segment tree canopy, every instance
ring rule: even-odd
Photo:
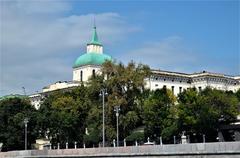
[[[236,118],[239,113],[238,107],[240,102],[240,89],[236,93],[207,88],[199,92],[194,88],[186,89],[176,97],[171,90],[164,88],[151,91],[145,88],[145,81],[150,75],[150,70],[148,66],[131,62],[125,66],[121,63],[105,62],[102,67],[102,73],[92,76],[88,83],[85,83],[78,87],[65,90],[54,91],[44,98],[42,102],[39,110],[35,110],[30,104],[29,99],[19,98],[15,98],[5,99],[0,101],[0,140],[4,143],[3,151],[24,149],[24,129],[23,120],[26,116],[30,119],[28,128],[28,147],[30,148],[37,138],[50,138],[52,145],[69,143],[69,147],[73,147],[75,141],[82,146],[84,142],[88,147],[97,146],[102,143],[102,96],[98,95],[103,88],[109,93],[105,97],[105,123],[106,143],[109,147],[114,139],[116,139],[116,115],[114,111],[114,106],[120,106],[119,125],[119,133],[120,140],[126,139],[128,143],[134,143],[135,140],[143,142],[148,138],[158,143],[160,135],[165,143],[173,143],[173,136],[180,137],[183,132],[190,136],[192,142],[201,142],[203,133],[208,141],[216,141],[217,136],[217,132],[221,125],[226,125],[236,121]]]
[[[28,143],[27,145],[29,149],[34,142],[35,144],[35,140],[37,137],[37,133],[36,124],[37,118],[36,120],[37,113],[36,109],[31,105],[29,100],[25,98],[21,98],[15,97],[13,98],[5,99],[0,101],[0,140],[3,144],[2,151],[17,150],[23,150],[24,148],[24,131],[25,127],[24,122],[23,122],[26,117],[29,121],[28,126]]]

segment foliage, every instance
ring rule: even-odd
[[[144,133],[142,132],[134,132],[132,133],[128,136],[126,138],[126,142],[131,142],[129,143],[134,144],[136,140],[138,142],[143,142],[144,140]]]
[[[172,142],[173,135],[179,137],[184,132],[197,142],[201,142],[203,133],[208,141],[216,141],[217,131],[221,125],[225,125],[234,122],[239,114],[238,108],[240,100],[240,89],[235,93],[230,91],[226,92],[214,89],[207,88],[199,92],[194,88],[188,89],[179,94],[176,99],[171,90],[164,88],[151,91],[145,88],[145,81],[150,77],[150,70],[148,66],[131,62],[126,66],[121,63],[118,64],[107,61],[102,65],[102,73],[94,76],[90,79],[88,83],[75,88],[62,90],[49,93],[44,99],[39,110],[35,110],[27,99],[14,98],[6,99],[0,101],[0,139],[4,144],[3,151],[24,149],[24,130],[23,119],[27,116],[30,120],[28,130],[28,138],[29,142],[28,147],[35,142],[36,137],[43,138],[47,137],[54,146],[57,143],[64,144],[69,141],[69,148],[75,140],[82,146],[84,142],[87,147],[98,146],[102,141],[102,117],[103,113],[102,106],[102,96],[99,95],[100,90],[104,88],[108,93],[105,97],[105,129],[106,145],[110,145],[113,139],[116,139],[116,115],[114,111],[114,106],[120,106],[119,123],[119,136],[120,140],[126,139],[128,142],[143,141],[148,137],[157,143],[160,136],[163,138],[164,143]],[[135,131],[140,127],[144,128],[144,132]]]
[[[235,94],[239,101],[240,103],[240,87]]]
[[[149,76],[150,70],[148,66],[140,64],[136,65],[134,62],[130,62],[126,67],[122,63],[117,64],[109,62],[105,62],[102,68],[103,73],[99,76],[94,77],[89,83],[89,89],[91,89],[93,93],[99,94],[100,88],[106,88],[109,96],[106,96],[106,126],[109,128],[106,128],[106,137],[109,142],[116,138],[116,118],[114,110],[114,107],[118,105],[121,109],[120,112],[119,121],[120,139],[123,139],[130,134],[130,132],[138,126],[142,124],[142,111],[143,97],[147,97],[142,94],[147,94],[147,90],[144,89],[145,84],[144,79]]]
[[[23,150],[24,148],[24,137],[25,133],[24,132],[25,126],[23,120],[28,117],[29,121],[27,130],[28,132],[28,143],[27,145],[29,149],[32,143],[34,143],[37,136],[37,131],[35,126],[36,124],[36,119],[37,113],[35,109],[30,104],[29,100],[22,98],[15,97],[15,98],[4,99],[0,101],[0,140],[3,144],[2,151],[17,150]]]
[[[176,114],[175,99],[172,94],[170,90],[163,88],[164,89],[159,89],[151,93],[148,99],[145,100],[144,105],[144,116],[145,132],[145,136],[155,140],[157,140],[161,135],[167,142],[169,138],[176,133],[177,129],[176,122]]]
[[[199,93],[194,89],[185,90],[183,93],[179,94],[178,117],[179,117],[178,122],[178,127],[180,131],[184,131],[198,142],[202,140],[202,135],[205,133],[207,141],[216,141],[217,135],[217,131],[220,127],[220,125],[227,124],[235,121],[238,114],[238,110],[237,106],[238,102],[236,98],[233,94],[218,90],[209,88],[208,88]]]
[[[85,121],[87,117],[91,104],[90,100],[86,97],[87,95],[86,87],[82,86],[69,92],[58,92],[54,93],[47,97],[41,106],[39,110],[38,126],[41,132],[40,135],[42,137],[46,135],[51,140],[53,144],[58,142],[61,143],[72,142],[76,141],[82,143],[83,141],[83,135],[85,131],[85,125],[86,127]]]

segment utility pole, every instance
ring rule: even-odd
[[[24,119],[25,129],[25,150],[27,150],[27,125],[29,121],[28,118],[26,118]]]
[[[114,110],[116,113],[116,117],[117,131],[117,147],[119,147],[119,126],[118,128],[119,124],[118,126],[119,118],[118,120],[119,116],[120,106],[116,106],[115,105]]]
[[[23,93],[26,97],[26,92],[25,87],[22,87],[23,91]]]
[[[102,108],[103,106],[102,112],[103,110],[102,115],[103,126],[102,131],[102,140],[103,138],[102,143],[104,148],[105,146],[105,96],[108,95],[107,90],[103,88],[103,89],[100,90],[100,94],[98,95],[102,96]]]

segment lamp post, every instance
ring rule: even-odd
[[[24,95],[26,96],[26,92],[25,87],[22,87]]]
[[[116,117],[117,131],[117,147],[119,147],[119,133],[118,124],[118,120],[120,108],[120,106],[116,106],[115,105],[114,110],[116,113]]]
[[[103,108],[102,117],[103,124],[102,131],[102,137],[103,141],[102,139],[103,147],[105,147],[105,96],[108,95],[107,90],[103,88],[103,89],[100,90],[100,94],[98,95],[102,96],[102,104]]]
[[[27,125],[29,121],[29,119],[27,118],[24,119],[25,129],[25,150],[27,150]]]

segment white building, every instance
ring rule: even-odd
[[[155,90],[159,88],[165,87],[172,90],[175,95],[179,94],[185,89],[192,88],[194,87],[200,91],[207,87],[215,88],[221,90],[231,91],[236,92],[240,87],[240,76],[229,76],[222,74],[215,73],[211,73],[206,71],[201,71],[203,72],[189,74],[185,73],[157,70],[151,70],[152,73],[150,77],[145,79],[146,83],[146,87],[151,90]],[[97,74],[100,74],[101,65],[107,60],[113,61],[110,56],[103,53],[103,45],[99,42],[95,25],[94,28],[91,42],[87,44],[86,51],[83,55],[79,56],[75,62],[73,68],[73,81],[60,81],[45,87],[41,93],[33,94],[29,96],[33,105],[38,109],[40,105],[41,101],[45,95],[53,91],[67,89],[78,86],[82,83],[86,82],[91,77]]]
[[[149,79],[146,79],[147,83],[147,87],[152,90],[155,90],[159,88],[165,87],[172,90],[172,92],[176,95],[186,89],[195,87],[197,90],[201,91],[201,90],[206,88],[207,87],[215,88],[220,90],[231,91],[236,92],[240,87],[240,77],[237,77],[229,76],[221,74],[208,72],[204,71],[197,73],[188,74],[184,73],[174,72],[159,70],[151,70],[152,73]]]

